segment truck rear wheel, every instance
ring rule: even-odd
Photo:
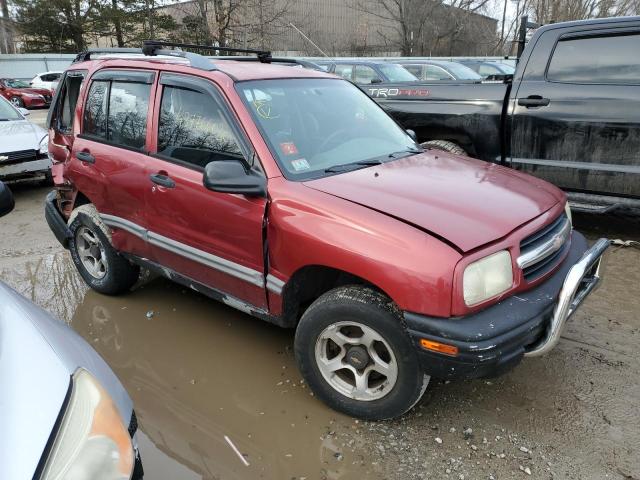
[[[73,212],[69,226],[72,235],[69,241],[69,249],[73,261],[81,276],[91,288],[103,294],[112,295],[122,293],[130,289],[136,282],[139,276],[139,267],[132,264],[120,255],[113,247],[106,233],[106,228],[100,220],[95,209],[92,205],[83,205]]]
[[[466,151],[459,145],[453,142],[444,140],[431,140],[433,141],[428,141],[421,144],[422,148],[431,148],[441,150],[458,155],[467,156]]]
[[[356,417],[372,420],[390,419],[402,415],[413,407],[422,396],[429,381],[429,376],[424,375],[420,367],[414,347],[402,323],[401,314],[389,299],[373,289],[360,286],[346,286],[329,291],[316,300],[303,315],[297,328],[295,338],[295,355],[301,373],[315,395],[334,409]]]

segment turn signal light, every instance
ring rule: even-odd
[[[420,345],[425,349],[453,356],[457,356],[458,352],[458,347],[451,345],[449,345],[434,341],[425,339],[420,339]]]

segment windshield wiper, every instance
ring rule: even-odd
[[[408,156],[405,154],[416,154],[421,153],[424,151],[419,149],[413,148],[407,148],[407,149],[394,152],[391,153],[387,156],[390,158],[398,158],[399,155],[403,154],[403,156]]]
[[[334,173],[355,170],[369,166],[379,165],[382,164],[382,161],[378,159],[369,159],[371,160],[366,160],[355,162],[335,165],[324,170],[326,174],[327,173]]]

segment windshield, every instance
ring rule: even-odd
[[[18,112],[18,111],[5,100],[0,97],[0,121],[15,120],[21,120],[22,116]]]
[[[243,82],[236,84],[239,93],[260,129],[286,178],[301,180],[323,176],[390,160],[418,152],[416,144],[380,107],[357,87],[346,81],[330,79],[280,79]]]
[[[389,82],[403,82],[418,81],[417,77],[400,65],[394,64],[384,64],[379,66],[379,68],[385,76]]]
[[[29,88],[30,86],[29,84],[25,82],[20,80],[10,79],[5,79],[4,82],[7,87],[14,88]]]
[[[482,80],[483,77],[468,67],[457,63],[451,62],[447,64],[447,67],[455,77],[459,80]]]

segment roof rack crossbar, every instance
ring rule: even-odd
[[[147,55],[153,55],[158,53],[153,53],[160,49],[160,47],[171,47],[197,49],[233,53],[242,53],[255,54],[260,62],[265,63],[270,63],[272,57],[270,51],[217,46],[212,46],[197,44],[190,44],[170,42],[154,40],[146,40],[143,44],[143,52]],[[164,50],[162,54],[166,54]]]
[[[77,54],[72,63],[84,62],[90,60],[92,55],[111,54],[141,54],[143,53],[141,48],[91,48]]]

